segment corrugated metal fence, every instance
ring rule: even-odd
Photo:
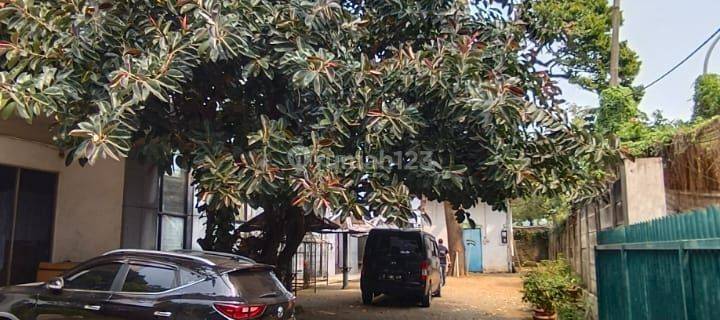
[[[596,248],[597,288],[599,315],[600,319],[618,320],[623,319],[718,319],[720,307],[720,234],[720,207],[711,207],[707,209],[661,218],[648,222],[626,226],[600,232],[597,238],[598,244]]]

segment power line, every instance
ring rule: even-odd
[[[648,85],[644,86],[644,89],[647,89],[654,85],[660,81],[673,72],[686,62],[693,56],[709,42],[717,35],[720,33],[720,27],[715,32],[704,41],[694,50],[687,56],[673,67]]]

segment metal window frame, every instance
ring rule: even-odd
[[[184,180],[183,187],[183,195],[184,193],[183,201],[184,213],[171,212],[165,211],[163,200],[165,179],[166,174],[163,172],[158,175],[158,184],[159,188],[158,197],[157,228],[156,248],[159,250],[164,250],[162,243],[163,217],[167,216],[179,218],[183,218],[183,232],[181,248],[184,249],[192,249],[192,233],[193,229],[192,222],[193,217],[192,202],[193,204],[191,191],[190,172],[188,171],[181,176]]]

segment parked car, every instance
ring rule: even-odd
[[[429,307],[433,296],[439,297],[441,293],[441,269],[436,241],[432,235],[418,230],[372,229],[369,234],[366,243],[361,274],[361,280],[362,302],[367,305],[371,304],[375,296],[382,294],[401,296],[411,296],[417,298],[423,307]]]
[[[13,286],[0,289],[0,320],[44,319],[209,319],[294,319],[295,298],[274,275],[273,267],[236,255],[198,251],[183,251],[167,252],[140,250],[116,250],[82,263],[62,276],[47,282]]]

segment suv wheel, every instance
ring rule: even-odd
[[[426,308],[430,307],[432,296],[433,295],[429,292],[427,292],[421,299],[421,307]]]
[[[371,305],[373,301],[374,295],[374,293],[366,290],[367,291],[362,291],[362,301],[364,305]]]

